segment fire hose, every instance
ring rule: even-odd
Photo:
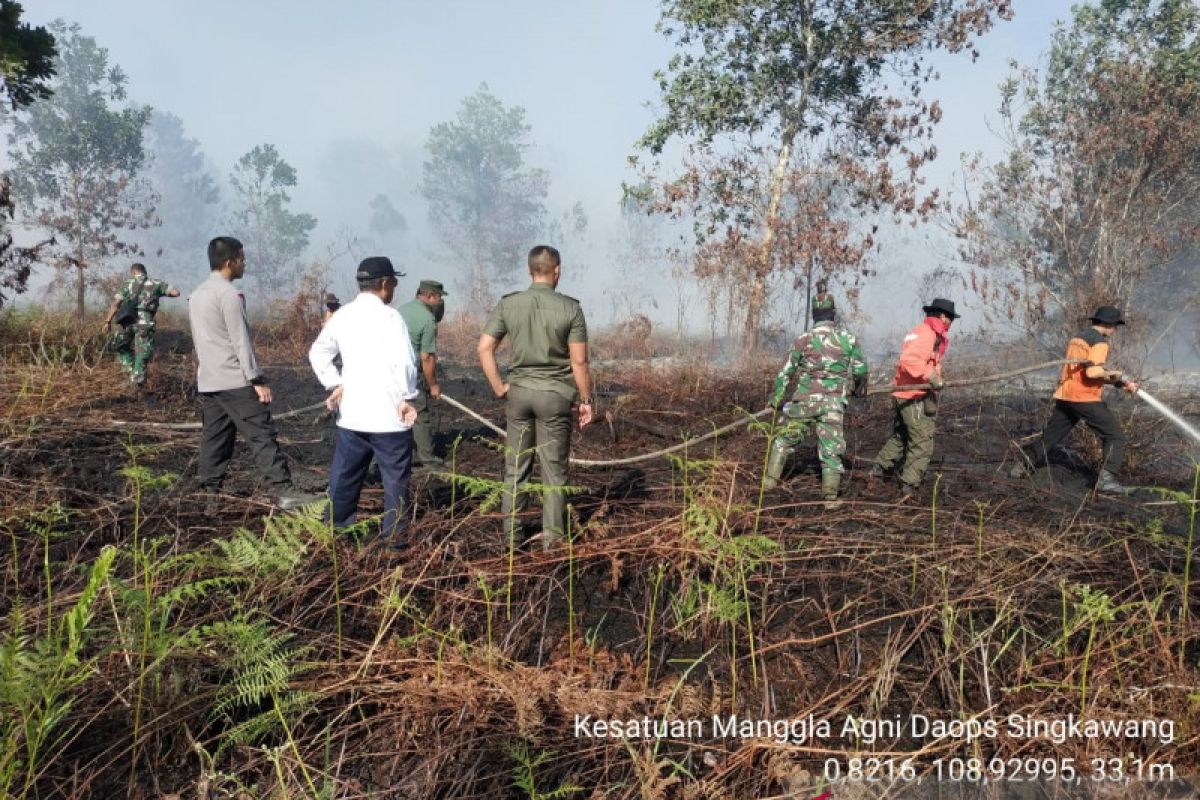
[[[761,419],[775,413],[775,409],[769,407],[747,415],[736,421],[675,445],[651,452],[624,458],[601,460],[580,459],[572,457],[569,462],[573,465],[588,468],[601,468],[630,465],[663,457],[697,445],[738,429],[753,421]],[[963,387],[1005,380],[1024,374],[1066,364],[1082,363],[1076,360],[1059,359],[988,376],[943,382],[943,388]],[[441,399],[500,435],[505,437],[506,431],[452,398],[443,393]],[[891,386],[878,386],[868,390],[866,395],[890,394],[895,388]],[[927,384],[905,385],[904,390],[922,390],[935,388]]]
[[[721,427],[666,448],[625,458],[599,460],[570,458],[571,465],[587,468],[604,468],[630,465],[664,457],[729,433],[753,421],[761,419],[775,413],[774,409],[768,407]],[[942,388],[964,387],[1006,380],[1020,375],[1066,364],[1082,363],[1074,360],[1059,359],[982,377],[945,381]],[[116,420],[112,423],[119,427],[142,427],[173,430],[198,430],[203,426],[200,422],[178,423],[144,422]],[[447,394],[443,393],[440,399],[469,417],[479,422],[500,436],[506,436],[506,431],[489,420]],[[325,408],[325,402],[321,402],[275,415],[275,420],[289,418]],[[867,395],[890,394],[895,388],[891,386],[878,386],[868,390]],[[905,390],[921,390],[934,388],[927,384],[905,385]]]

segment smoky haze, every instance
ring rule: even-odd
[[[173,166],[157,163],[161,181],[176,184],[158,206],[164,226],[140,236],[151,272],[172,278],[185,292],[205,277],[203,241],[230,230],[235,198],[229,179],[237,160],[257,145],[271,144],[296,173],[289,210],[316,218],[300,263],[329,262],[332,289],[352,294],[350,275],[358,257],[382,252],[408,273],[405,295],[422,276],[440,278],[451,287],[451,313],[466,275],[431,228],[428,203],[418,190],[432,126],[455,119],[463,102],[483,85],[506,107],[522,107],[529,130],[524,166],[546,171],[546,216],[556,227],[543,233],[564,251],[563,291],[581,299],[595,325],[643,313],[664,330],[673,330],[680,316],[693,332],[709,331],[704,302],[696,293],[680,310],[679,285],[655,247],[678,244],[686,228],[632,222],[621,214],[621,182],[635,179],[626,161],[657,113],[655,71],[664,68],[673,53],[656,29],[658,5],[644,0],[597,2],[359,2],[343,4],[277,0],[183,4],[130,0],[41,0],[27,4],[25,19],[36,26],[59,18],[78,23],[127,74],[129,99],[155,108],[152,133],[176,136]],[[930,185],[953,191],[961,152],[997,157],[1003,144],[990,129],[1010,59],[1033,65],[1049,43],[1053,21],[1071,16],[1067,0],[1018,0],[1015,21],[1001,24],[981,40],[979,57],[938,55],[932,60],[942,79],[929,93],[945,110],[935,141],[942,156],[926,173]],[[925,277],[939,266],[955,267],[953,243],[936,227],[885,226],[874,266],[878,274],[863,285],[860,322],[871,340],[891,339],[916,319]],[[776,299],[770,321],[788,331],[798,327],[796,297],[786,292]],[[497,294],[521,288],[526,281],[520,268],[493,286]],[[572,230],[575,207],[588,221],[583,231]],[[113,274],[128,265],[123,258],[104,268]],[[976,325],[968,300],[964,324]],[[962,290],[953,284],[944,293],[962,298]]]

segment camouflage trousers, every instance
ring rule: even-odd
[[[846,450],[846,443],[843,426],[844,416],[844,408],[840,404],[835,406],[825,406],[812,416],[794,417],[785,413],[779,420],[772,447],[774,452],[786,457],[793,453],[796,446],[802,442],[810,428],[815,428],[817,440],[817,450],[823,473],[830,472],[843,473],[844,469],[842,458]]]
[[[154,325],[136,324],[120,328],[113,336],[110,345],[123,369],[136,383],[144,380],[146,367],[153,357]]]

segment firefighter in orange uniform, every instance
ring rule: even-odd
[[[959,318],[953,302],[938,297],[923,309],[927,318],[905,336],[893,381],[892,401],[894,414],[892,434],[879,453],[869,473],[868,489],[872,488],[878,479],[896,466],[903,493],[901,501],[909,499],[919,487],[933,454],[938,392],[943,385],[941,364],[948,345],[948,333],[954,319]],[[929,388],[913,389],[904,387],[927,384]]]
[[[1114,415],[1101,398],[1104,385],[1116,385],[1133,395],[1139,388],[1136,383],[1124,380],[1121,371],[1106,368],[1110,338],[1118,327],[1125,324],[1120,309],[1110,306],[1101,306],[1089,319],[1091,326],[1070,339],[1066,352],[1066,359],[1082,363],[1064,365],[1058,386],[1054,394],[1055,407],[1040,440],[1023,449],[1024,458],[1010,472],[1011,478],[1023,477],[1047,462],[1049,453],[1062,442],[1078,422],[1082,421],[1100,437],[1102,444],[1102,459],[1096,484],[1096,491],[1125,495],[1129,490],[1118,481],[1115,476],[1123,461],[1126,437]]]

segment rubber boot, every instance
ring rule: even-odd
[[[765,489],[769,490],[777,487],[782,476],[789,454],[785,451],[783,451],[772,448],[766,468],[766,472],[763,483]]]
[[[841,502],[838,498],[838,493],[841,481],[841,473],[832,471],[824,471],[822,474],[822,481],[821,488],[822,496],[825,501],[824,506],[826,510],[832,510],[840,507]]]
[[[1128,495],[1132,490],[1120,483],[1112,472],[1106,469],[1102,469],[1099,474],[1095,487],[1096,491],[1111,494]]]
[[[874,464],[869,470],[865,487],[866,494],[874,496],[879,488],[880,482],[885,476],[885,472],[878,464]]]
[[[1010,469],[1008,474],[1011,479],[1018,479],[1030,477],[1037,467],[1027,453],[1022,448],[1017,448],[1015,465]]]

